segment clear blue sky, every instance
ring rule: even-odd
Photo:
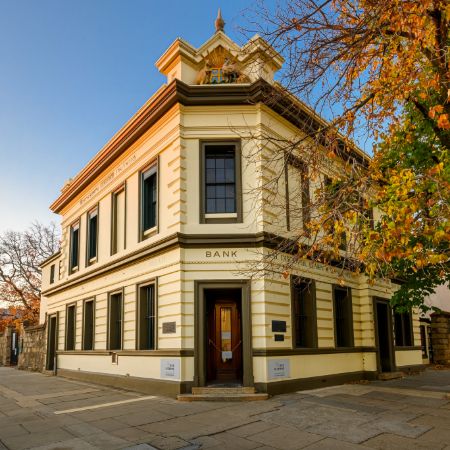
[[[66,179],[73,177],[164,81],[153,64],[176,37],[181,36],[195,46],[200,45],[214,33],[213,24],[219,5],[222,9],[227,34],[238,42],[243,40],[235,26],[244,25],[243,10],[254,3],[250,0],[189,0],[0,0],[0,232],[10,229],[23,230],[34,220],[59,222],[59,218],[51,213],[48,208]]]

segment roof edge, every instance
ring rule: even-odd
[[[260,79],[250,84],[212,85],[189,85],[175,78],[170,84],[162,86],[144,105],[92,159],[62,192],[60,196],[51,204],[50,209],[55,213],[59,213],[67,205],[117,158],[124,152],[171,108],[177,103],[187,106],[240,105],[249,105],[261,102],[300,129],[307,133],[315,132],[321,129],[327,122],[300,100],[280,88]],[[365,164],[372,158],[355,145],[348,149],[349,154]]]

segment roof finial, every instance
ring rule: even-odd
[[[219,7],[218,12],[218,14],[216,19],[215,22],[216,33],[220,31],[224,32],[224,29],[225,23],[222,17],[221,13],[221,9]]]

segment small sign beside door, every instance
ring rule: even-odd
[[[176,333],[176,322],[165,322],[163,323],[162,324],[162,333],[165,334],[169,334]]]
[[[288,359],[279,359],[275,360],[268,360],[268,378],[271,379],[282,378],[286,378],[290,377],[290,367]]]
[[[180,379],[180,360],[178,359],[161,359],[160,368],[160,372],[161,378],[166,379]]]
[[[272,320],[272,332],[286,332],[286,321],[284,321]]]

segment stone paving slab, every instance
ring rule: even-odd
[[[277,426],[275,423],[271,423],[263,421],[257,421],[249,424],[237,427],[230,430],[229,431],[231,434],[242,437],[246,437],[254,435],[274,428]]]
[[[284,450],[301,448],[350,450],[375,448],[384,449],[444,449],[450,446],[450,399],[445,398],[450,382],[450,370],[442,371],[427,370],[424,374],[381,383],[351,384],[277,396],[263,402],[247,403],[202,402],[187,404],[169,398],[152,397],[116,389],[0,367],[0,450],[85,450],[119,449],[138,450],[200,450],[207,449],[222,450],[233,449]],[[126,399],[127,403],[109,404]],[[69,412],[74,408],[83,408],[75,412]]]
[[[330,438],[326,438],[311,445],[306,447],[306,449],[311,450],[350,450],[367,449],[371,448],[363,445],[358,445],[346,442],[344,442],[334,439]]]
[[[37,447],[33,447],[33,450],[69,450],[67,449],[74,450],[98,450],[98,447],[93,446],[84,440],[79,438],[74,438],[58,442]]]
[[[367,419],[363,420],[358,420],[351,417],[337,417],[333,422],[325,422],[318,425],[306,428],[307,431],[320,435],[336,439],[344,442],[355,443],[355,444],[362,443],[375,436],[379,435],[383,431],[373,423],[368,421]]]
[[[278,449],[296,449],[303,448],[315,442],[322,440],[323,436],[316,434],[307,432],[290,427],[284,426],[280,426],[249,437],[250,440],[271,446]]]
[[[438,450],[443,449],[443,445],[434,446],[430,446],[430,444],[425,444],[418,441],[414,439],[403,437],[398,436],[390,434],[381,434],[365,442],[364,445],[371,448],[375,449],[384,450],[425,450]]]

